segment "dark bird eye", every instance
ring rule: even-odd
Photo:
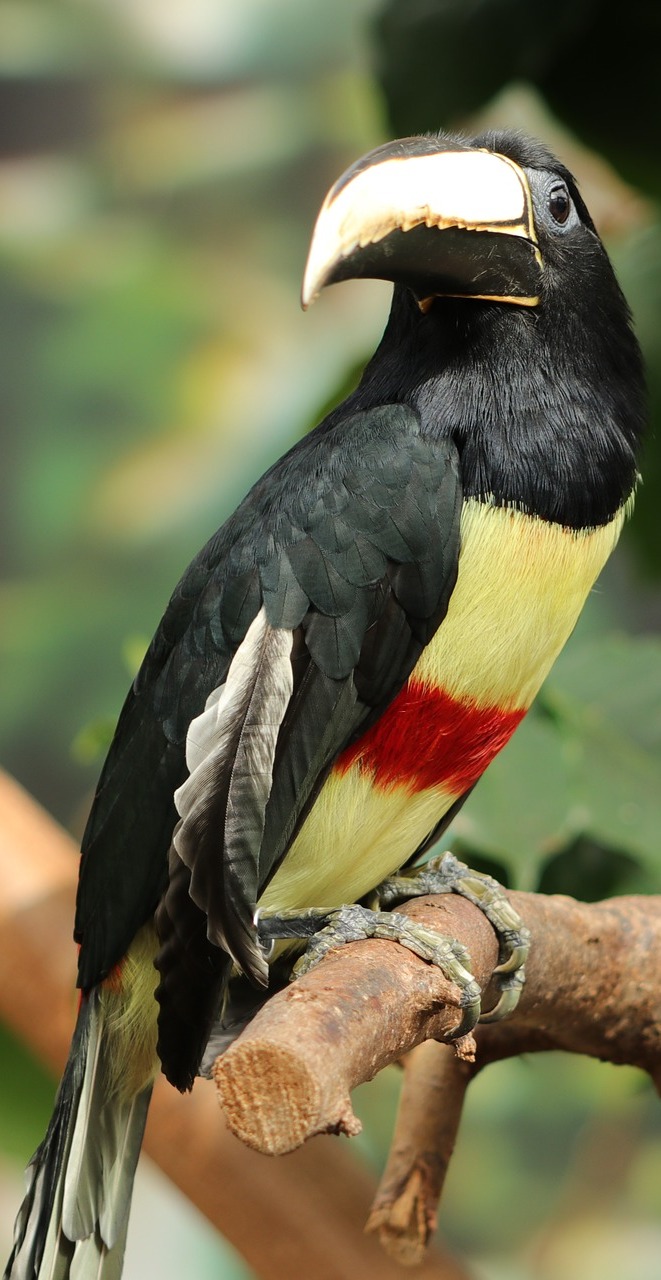
[[[567,189],[564,185],[559,185],[552,188],[549,198],[549,210],[554,220],[559,224],[563,224],[567,221],[570,211],[570,198]]]

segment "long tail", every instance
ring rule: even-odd
[[[3,1280],[119,1280],[123,1262],[133,1182],[151,1093],[151,1084],[131,1098],[125,1098],[112,1086],[112,1067],[102,1003],[96,991],[82,1002],[67,1064],[48,1131],[28,1167],[26,1195],[16,1220],[13,1250]]]

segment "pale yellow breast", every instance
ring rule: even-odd
[[[458,577],[445,620],[423,653],[415,669],[416,678],[441,688],[456,699],[470,699],[482,706],[495,705],[507,710],[529,706],[575,625],[589,591],[615,545],[626,517],[624,507],[607,526],[577,532],[520,512],[466,500],[461,519],[461,548]]]
[[[572,630],[591,587],[618,539],[626,513],[623,509],[608,526],[588,531],[571,531],[530,516],[469,500],[463,508],[458,579],[445,620],[417,663],[412,678],[440,688],[459,701],[508,710],[528,707]],[[378,788],[357,764],[343,774],[332,773],[279,869],[259,901],[267,909],[348,903],[367,893],[381,880],[403,865],[440,821],[457,796],[441,786],[412,794],[406,787]]]
[[[312,810],[275,876],[260,899],[259,906],[272,910],[310,906],[333,906],[355,901],[371,891],[380,881],[400,868],[433,830],[456,797],[440,787],[413,794],[404,788],[376,789],[369,777],[361,775],[359,766],[355,765],[343,775],[331,774],[326,781]]]

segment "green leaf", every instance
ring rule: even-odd
[[[658,50],[661,33],[661,9],[647,0],[631,0],[620,22],[604,20],[604,6],[597,0],[554,0],[554,4],[531,4],[524,0],[387,0],[376,26],[379,76],[394,132],[401,135],[452,125],[478,110],[505,86],[516,81],[536,85],[555,114],[587,144],[601,151],[627,180],[658,196],[661,185],[656,143]],[[627,57],[621,57],[623,37],[626,41]]]
[[[582,831],[609,847],[632,853],[659,876],[661,872],[661,641],[653,637],[614,636],[575,646],[563,657],[546,688],[543,698],[567,732],[573,768],[573,784],[578,810],[576,816]]]
[[[541,693],[538,704],[488,771],[453,826],[453,837],[470,852],[500,860],[514,885],[533,888],[550,857],[567,848],[579,835],[635,860],[656,883],[661,875],[661,641],[653,637],[605,636],[572,645],[561,658]]]
[[[71,751],[73,759],[81,765],[89,765],[102,761],[110,745],[115,727],[115,722],[112,718],[100,717],[83,726],[72,742]]]
[[[564,847],[573,834],[572,823],[571,774],[562,736],[556,725],[534,712],[524,721],[507,746],[487,771],[453,825],[452,831],[460,843],[498,860],[508,869],[510,885],[527,888],[536,885],[542,865],[549,855]]]
[[[661,539],[659,535],[659,505],[661,501],[661,433],[658,426],[661,415],[661,336],[659,322],[661,303],[661,221],[657,215],[655,220],[624,240],[613,244],[611,251],[619,280],[634,314],[636,331],[645,357],[649,395],[651,428],[648,432],[641,458],[642,483],[637,494],[634,516],[629,529],[629,538],[637,550],[641,564],[649,576],[661,577]]]
[[[629,739],[661,759],[661,639],[654,636],[629,636],[621,634],[600,637],[569,646],[559,659],[543,693],[546,705],[563,707],[573,720],[578,716],[580,724],[607,725],[625,742]]]
[[[51,1076],[46,1070],[6,1027],[0,1024],[0,1071],[3,1087],[0,1093],[0,1132],[2,1136],[2,1154],[14,1158],[22,1163],[28,1158],[41,1139],[52,1107],[54,1084]]]

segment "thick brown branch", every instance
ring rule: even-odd
[[[458,991],[437,968],[425,963],[396,943],[372,940],[350,945],[329,955],[319,966],[268,1002],[232,1047],[217,1061],[214,1075],[229,1126],[247,1145],[271,1155],[290,1151],[315,1134],[326,1132],[356,1134],[359,1126],[351,1108],[350,1091],[425,1039],[446,1037],[459,1024]],[[486,986],[498,957],[495,935],[478,911],[462,898],[446,896],[435,899],[421,899],[404,909],[413,918],[452,936],[470,937],[473,971],[481,986]]]
[[[661,896],[622,897],[595,904],[580,903],[568,897],[514,894],[510,897],[533,932],[534,943],[527,968],[527,981],[515,1019],[478,1029],[477,1070],[493,1061],[525,1052],[556,1049],[585,1054],[619,1065],[634,1065],[649,1073],[658,1091],[661,1082]]]
[[[315,1133],[357,1130],[349,1099],[351,1089],[426,1039],[443,1039],[457,1022],[456,995],[440,973],[394,943],[370,940],[348,946],[269,1002],[215,1068],[216,1081],[229,1126],[250,1146],[269,1153],[291,1150]],[[560,1048],[644,1068],[658,1084],[661,1077],[661,1025],[658,1019],[661,984],[661,898],[622,898],[599,904],[582,904],[568,898],[513,893],[510,897],[532,932],[533,942],[526,984],[516,1016],[507,1022],[478,1030],[477,1068],[500,1057],[543,1049]],[[487,987],[497,954],[494,934],[480,911],[459,897],[421,899],[402,908],[412,917],[458,938],[467,948],[488,1009],[494,997]]]

